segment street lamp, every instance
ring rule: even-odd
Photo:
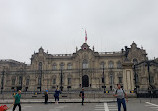
[[[2,76],[1,87],[1,94],[2,94],[4,86],[4,72],[5,74],[4,68],[2,72]]]
[[[63,77],[62,76],[63,71],[62,70],[62,65],[61,67],[61,78],[60,82],[61,84],[61,88],[60,86],[61,91],[63,91],[62,80]]]
[[[105,91],[105,83],[104,70],[104,62],[103,65],[103,74],[102,83],[104,83],[104,86],[101,87],[104,88],[104,93]]]

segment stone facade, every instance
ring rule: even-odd
[[[91,50],[87,43],[84,43],[79,50],[76,47],[76,52],[72,54],[49,54],[41,47],[38,52],[33,54],[31,58],[31,64],[27,64],[18,62],[13,60],[0,60],[0,69],[1,73],[0,78],[0,83],[1,90],[6,91],[10,91],[17,90],[22,88],[23,91],[42,91],[46,89],[51,90],[56,88],[57,86],[61,88],[65,91],[69,90],[72,91],[79,90],[83,87],[88,90],[94,90],[99,91],[104,89],[107,90],[112,90],[119,82],[123,86],[125,90],[131,91],[139,84],[139,89],[145,90],[149,87],[147,66],[143,63],[137,66],[134,73],[133,66],[137,64],[143,61],[148,61],[147,52],[142,48],[138,48],[135,42],[133,42],[129,49],[126,45],[126,47],[117,52],[103,52],[101,53],[94,50],[94,46]],[[155,68],[158,66],[151,66],[151,77],[152,85],[158,88],[158,70]],[[137,78],[137,82],[134,81],[136,72],[138,76]],[[157,59],[154,60],[157,61]]]

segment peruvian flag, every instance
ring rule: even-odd
[[[85,42],[87,42],[87,31],[85,29]]]

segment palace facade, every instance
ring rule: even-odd
[[[96,52],[93,46],[92,50],[87,43],[83,43],[80,49],[76,48],[76,52],[72,54],[50,54],[47,52],[41,47],[38,52],[33,54],[31,58],[31,64],[27,64],[15,61],[16,60],[0,60],[0,83],[1,91],[12,91],[21,89],[23,91],[43,91],[47,88],[49,90],[53,90],[58,86],[64,91],[72,91],[79,90],[83,87],[88,90],[94,90],[98,91],[105,90],[112,90],[119,82],[125,90],[130,91],[135,89],[140,90],[147,90],[151,87],[157,89],[158,87],[158,72],[157,65],[158,59],[155,59],[149,62],[146,51],[142,48],[138,48],[134,41],[129,47],[125,46],[125,49],[121,49],[120,51],[116,52]]]

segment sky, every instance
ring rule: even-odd
[[[85,41],[85,28],[87,31],[87,35],[88,39],[87,42],[90,48],[95,47],[95,51],[102,52],[108,52],[119,51],[126,46],[130,47],[134,40],[138,47],[143,47],[148,54],[149,59],[153,59],[154,57],[158,58],[157,42],[158,44],[158,0],[0,0],[0,59],[12,59],[30,64],[30,60],[31,56],[34,52],[38,52],[38,49],[42,46],[47,53],[54,54],[74,53],[77,45],[78,49]]]

